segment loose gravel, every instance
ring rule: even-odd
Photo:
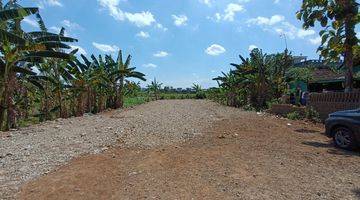
[[[97,115],[88,115],[83,117],[66,119],[60,119],[25,128],[7,133],[0,133],[0,199],[12,199],[23,183],[48,173],[72,159],[81,155],[91,153],[96,154],[106,150],[111,147],[116,146],[128,147],[149,148],[184,141],[200,134],[214,122],[229,114],[226,108],[209,101],[181,100],[182,101],[175,100],[173,101],[163,101],[151,102],[131,109],[111,111]]]

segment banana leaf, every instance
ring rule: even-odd
[[[19,36],[2,29],[0,29],[0,40],[2,43],[7,42],[14,44],[21,45],[25,45],[26,41],[25,39]]]
[[[0,11],[0,20],[2,21],[6,21],[14,19],[20,19],[30,15],[38,13],[38,8],[16,8],[18,9],[14,9],[4,10]]]

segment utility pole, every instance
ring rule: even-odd
[[[286,34],[285,33],[281,33],[280,36],[282,38],[284,38],[286,49],[287,50],[288,49],[287,38]]]

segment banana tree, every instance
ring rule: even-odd
[[[164,84],[157,82],[156,78],[154,78],[154,79],[151,83],[151,84],[147,86],[147,88],[149,92],[149,93],[153,93],[155,97],[155,100],[159,100],[160,90],[161,92],[162,86]]]
[[[14,121],[16,115],[13,101],[14,91],[17,79],[22,74],[32,76],[37,75],[31,69],[25,66],[29,63],[41,63],[47,57],[66,59],[71,58],[68,54],[60,52],[54,51],[53,46],[67,46],[61,43],[63,41],[75,41],[75,39],[63,37],[45,32],[46,31],[26,33],[22,31],[20,23],[26,15],[37,14],[39,20],[42,21],[37,8],[22,8],[14,1],[10,1],[0,12],[0,41],[1,45],[0,50],[0,83],[1,81],[0,90],[0,126],[2,130],[6,130],[17,125]]]
[[[106,62],[108,63],[109,69],[109,79],[110,79],[115,96],[114,101],[111,107],[115,109],[119,108],[123,108],[124,104],[124,92],[125,94],[124,84],[126,79],[131,78],[139,79],[143,81],[146,81],[145,76],[146,75],[140,72],[136,71],[135,72],[136,67],[130,67],[131,57],[129,54],[125,62],[123,62],[123,60],[122,51],[120,50],[116,61],[110,56],[106,56]]]

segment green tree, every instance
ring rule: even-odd
[[[358,12],[359,4],[354,0],[303,0],[301,9],[297,14],[297,19],[304,21],[303,26],[305,30],[315,26],[315,22],[319,22],[324,29],[319,33],[322,38],[322,43],[318,50],[320,51],[323,57],[333,60],[337,60],[341,57],[344,57],[345,66],[347,71],[345,85],[346,91],[351,91],[353,88],[353,56],[354,58],[353,47],[358,44],[358,40],[356,36],[355,27],[360,21],[360,16]]]
[[[147,88],[149,92],[149,93],[153,93],[155,97],[155,100],[159,100],[160,92],[162,88],[162,86],[163,84],[158,82],[155,77],[154,79],[151,83],[151,84],[147,86]]]
[[[60,36],[55,34],[47,33],[37,8],[23,8],[16,3],[16,1],[9,1],[0,12],[0,41],[1,45],[0,52],[0,121],[0,128],[3,130],[7,130],[11,127],[16,127],[16,122],[15,121],[16,117],[14,101],[14,92],[16,89],[18,79],[21,78],[37,85],[35,78],[30,78],[29,76],[35,77],[36,73],[32,72],[31,67],[28,66],[35,65],[44,61],[44,58],[53,58],[68,59],[70,58],[69,54],[59,52],[54,50],[55,47],[63,47],[68,46],[60,42],[65,41],[77,41],[74,39]],[[21,28],[21,22],[25,17],[32,14],[36,14],[39,21],[39,25],[42,30],[41,32],[35,32],[25,33]]]
[[[123,58],[122,51],[120,50],[116,61],[110,56],[106,56],[106,62],[110,68],[108,69],[109,71],[109,79],[112,85],[113,91],[115,95],[114,101],[113,108],[123,108],[124,104],[125,86],[124,88],[126,79],[131,78],[139,79],[143,81],[146,81],[145,76],[143,73],[136,71],[136,67],[131,67],[131,55],[128,55],[128,56],[125,62],[123,62]]]

